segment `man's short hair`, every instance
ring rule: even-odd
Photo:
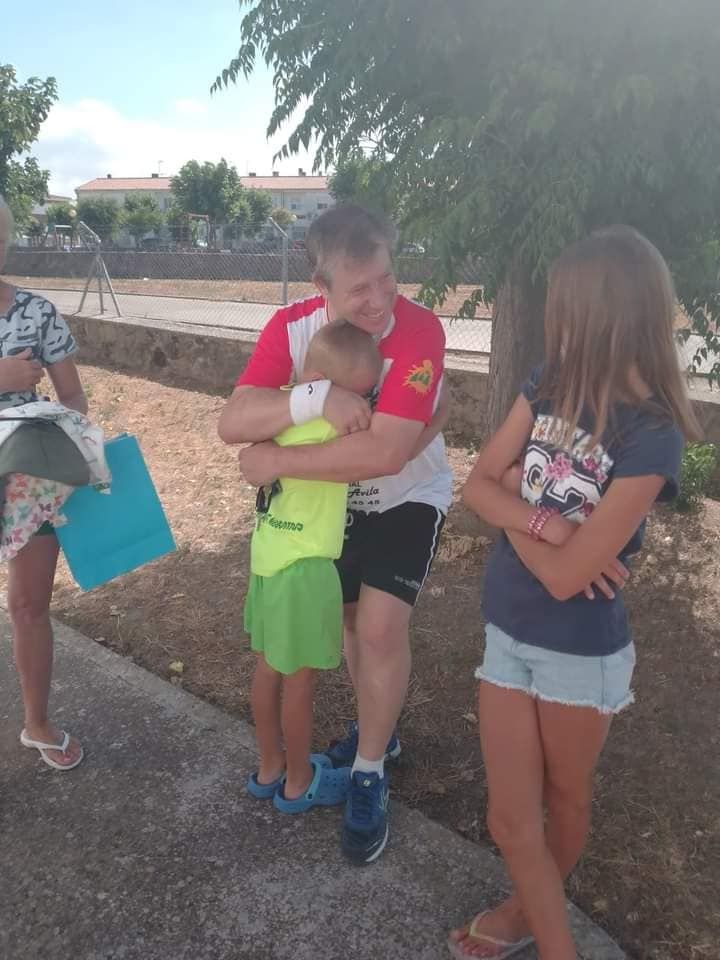
[[[362,262],[368,260],[383,246],[392,251],[396,240],[394,226],[383,217],[357,205],[345,204],[330,209],[314,220],[306,235],[306,248],[314,276],[327,284],[329,280],[327,266],[332,257],[343,256]]]

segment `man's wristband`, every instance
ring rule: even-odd
[[[293,424],[301,425],[322,416],[326,399],[331,386],[331,380],[317,380],[296,385],[290,392],[290,414]]]

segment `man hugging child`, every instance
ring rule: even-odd
[[[247,791],[258,799],[273,799],[274,806],[283,813],[301,813],[316,805],[332,805],[344,802],[349,782],[349,768],[333,769],[326,754],[311,754],[315,670],[335,669],[340,665],[343,629],[343,606],[341,585],[334,561],[340,556],[344,537],[348,484],[282,477],[271,486],[258,490],[256,525],[251,542],[251,573],[244,613],[245,628],[257,657],[251,700],[260,757],[259,769],[248,778]],[[380,381],[383,361],[371,336],[350,324],[335,322],[323,326],[310,341],[300,381],[328,380],[363,397]],[[329,421],[320,418],[286,430],[274,440],[282,446],[322,443],[338,436]]]

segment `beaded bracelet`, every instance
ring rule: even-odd
[[[557,509],[542,506],[535,509],[531,515],[528,524],[528,534],[534,540],[540,540],[543,529],[552,516],[558,513]]]

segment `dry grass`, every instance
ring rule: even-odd
[[[599,773],[594,831],[586,856],[571,882],[571,896],[639,960],[718,960],[720,925],[717,891],[720,880],[720,743],[717,718],[720,683],[720,592],[716,574],[720,553],[720,503],[708,502],[704,515],[693,519],[661,511],[650,524],[647,552],[628,589],[638,649],[637,704],[615,722]],[[86,595],[79,592],[63,569],[58,576],[54,615],[166,678],[172,660],[184,661],[183,686],[247,719],[251,658],[240,625],[254,497],[238,480],[232,454],[214,438],[220,399],[86,367],[81,374],[90,391],[92,412],[110,434],[126,429],[138,435],[179,544],[176,554]],[[392,781],[396,795],[475,841],[489,843],[484,824],[485,782],[476,733],[474,669],[481,655],[482,629],[479,607],[483,563],[490,542],[457,505],[451,514],[441,552],[413,621],[414,671],[400,728],[405,757]],[[338,732],[353,712],[352,691],[345,672],[323,677],[317,703],[317,745]],[[450,451],[459,484],[472,459],[464,449]]]

